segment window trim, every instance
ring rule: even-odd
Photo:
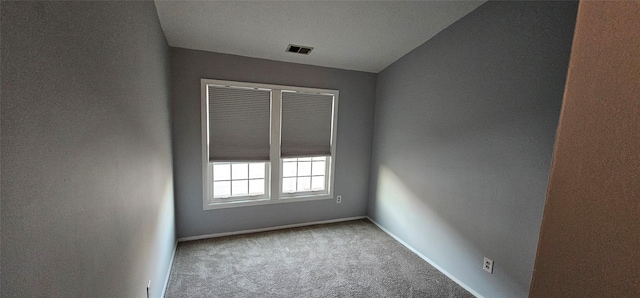
[[[203,210],[283,203],[316,200],[332,199],[334,191],[338,109],[339,91],[337,90],[303,87],[231,81],[208,79],[201,79],[201,132],[202,154]],[[218,199],[213,199],[213,168],[209,160],[209,120],[207,90],[207,85],[233,86],[234,87],[267,89],[271,90],[271,119],[270,144],[281,144],[280,137],[282,90],[292,91],[315,94],[332,95],[333,101],[331,126],[331,155],[326,157],[330,160],[326,163],[329,168],[326,172],[326,190],[319,194],[307,192],[303,193],[282,193],[282,158],[280,154],[280,145],[270,147],[270,159],[267,163],[269,178],[268,189],[265,189],[265,198],[240,197],[232,200],[222,201]]]

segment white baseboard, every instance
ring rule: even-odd
[[[358,217],[353,217],[319,221],[302,223],[262,228],[245,230],[230,232],[218,233],[195,236],[185,237],[180,238],[176,241],[181,242],[213,238],[235,235],[245,234],[277,230],[291,228],[322,224],[334,223],[339,222],[356,220],[368,218],[365,216],[356,216]]]
[[[439,271],[462,287],[473,295],[479,298],[485,298],[467,285],[463,283],[455,277],[446,271],[431,260],[418,251],[401,239],[386,229],[368,216],[366,218],[376,225],[379,228],[397,241],[417,255]]]
[[[170,262],[170,266],[169,266],[165,280],[163,289],[160,297],[163,298],[164,298],[167,290],[171,272],[175,257],[176,253],[177,247],[178,242],[176,241],[174,245],[172,256]]]

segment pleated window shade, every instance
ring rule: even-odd
[[[281,133],[281,157],[331,156],[331,139],[332,127],[333,95],[308,94],[282,91],[282,98]]]
[[[269,161],[270,141],[270,111],[271,91],[267,90],[254,89],[232,88],[209,85],[208,90],[209,128],[209,161]]]

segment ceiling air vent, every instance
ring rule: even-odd
[[[286,50],[286,52],[302,54],[308,55],[313,49],[313,47],[304,46],[289,44]]]

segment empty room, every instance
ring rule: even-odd
[[[640,297],[640,1],[145,1],[0,1],[0,297]]]

